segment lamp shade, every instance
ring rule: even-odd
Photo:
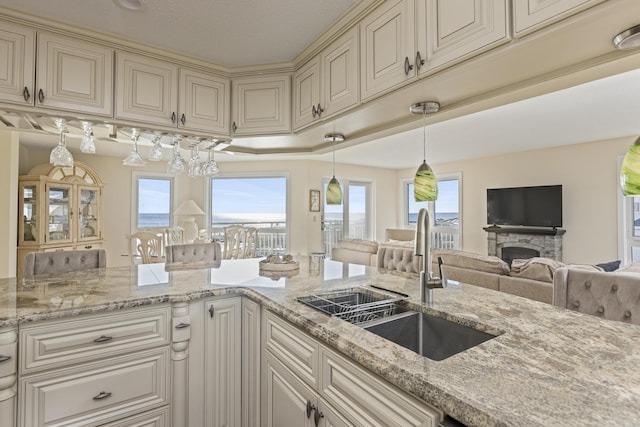
[[[636,196],[640,195],[640,138],[638,138],[633,145],[630,146],[622,162],[620,170],[620,183],[622,191],[625,196]]]
[[[334,176],[328,184],[326,191],[326,201],[327,205],[342,205],[342,189],[340,184],[338,180]]]
[[[426,164],[426,161],[424,161],[419,167],[414,177],[414,198],[416,202],[431,201],[435,201],[438,196],[438,189],[436,177],[430,166]]]
[[[188,216],[203,215],[206,213],[192,200],[185,200],[178,208],[174,213],[175,216]]]

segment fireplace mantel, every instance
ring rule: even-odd
[[[502,252],[503,248],[521,248],[530,249],[538,252],[540,257],[544,257],[560,261],[562,261],[562,240],[566,230],[554,228],[503,227],[495,226],[490,226],[482,228],[488,233],[488,255],[497,256],[502,259],[505,259]]]

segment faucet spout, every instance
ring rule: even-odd
[[[431,302],[433,299],[433,288],[443,288],[447,286],[447,281],[442,266],[442,258],[438,259],[440,273],[440,277],[434,277],[431,268],[430,233],[430,223],[428,210],[422,207],[418,214],[416,227],[414,256],[421,256],[421,264],[419,276],[420,300],[422,304]]]

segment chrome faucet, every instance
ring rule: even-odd
[[[430,233],[429,227],[430,225],[429,215],[427,209],[421,208],[418,214],[415,237],[415,247],[414,256],[418,256],[422,257],[422,265],[419,274],[420,300],[422,304],[431,302],[433,299],[433,288],[443,288],[447,286],[447,280],[442,265],[442,258],[438,258],[440,277],[434,277],[431,268],[431,254],[429,245]]]

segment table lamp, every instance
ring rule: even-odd
[[[192,200],[185,200],[174,213],[174,216],[180,216],[184,217],[183,221],[180,225],[184,230],[184,239],[186,243],[192,243],[198,236],[198,226],[195,221],[195,215],[203,215],[206,213]]]

